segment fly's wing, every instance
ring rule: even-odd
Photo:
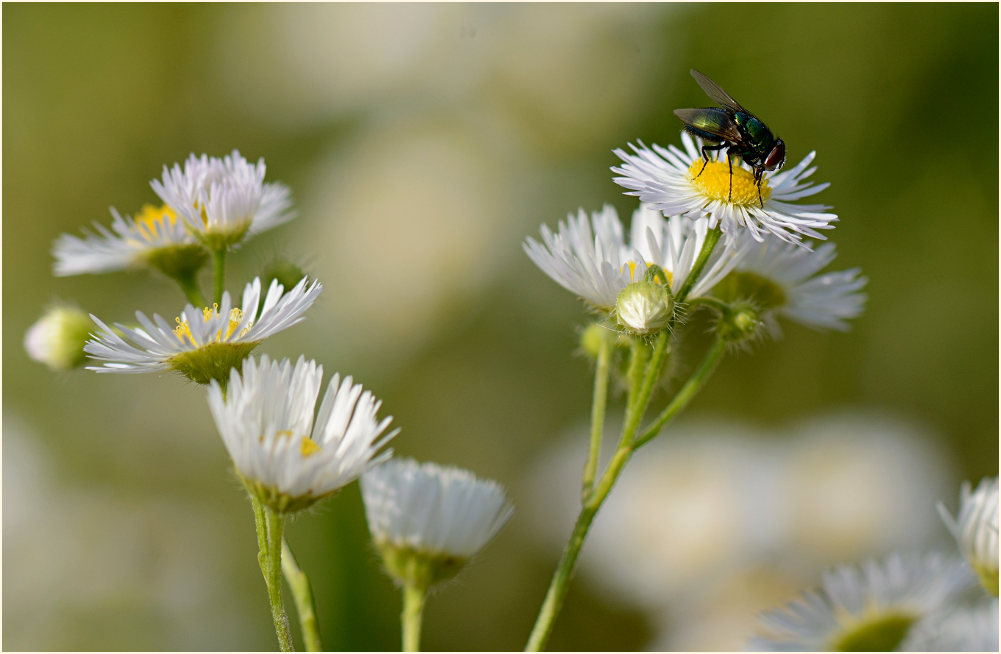
[[[690,73],[707,95],[723,107],[739,112],[754,115],[744,108],[730,96],[718,85],[705,75],[691,68]]]
[[[674,110],[675,115],[680,119],[696,134],[705,138],[737,143],[742,142],[743,137],[737,125],[730,114],[722,109],[714,108],[686,108]]]

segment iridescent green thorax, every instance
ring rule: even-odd
[[[756,149],[764,151],[770,150],[775,142],[775,137],[766,125],[759,119],[752,115],[740,112],[736,112],[733,118],[747,139]]]

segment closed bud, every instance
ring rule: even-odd
[[[619,324],[634,334],[645,335],[659,331],[667,326],[673,315],[674,301],[663,285],[649,280],[629,284],[618,296],[615,307],[614,314]]]
[[[731,307],[720,316],[716,326],[717,333],[722,338],[732,343],[741,343],[758,337],[764,324],[758,311],[748,303],[741,303]]]
[[[78,309],[65,306],[58,306],[49,310],[27,330],[24,339],[24,347],[31,358],[48,366],[54,370],[68,370],[81,366],[87,360],[83,348],[89,337],[93,324],[86,313]]]

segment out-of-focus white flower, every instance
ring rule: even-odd
[[[845,565],[825,574],[820,590],[804,592],[801,599],[761,616],[770,633],[752,641],[755,648],[770,651],[892,651],[898,648],[910,632],[925,620],[934,619],[941,611],[950,609],[956,597],[974,581],[961,560],[936,553],[924,554],[893,554],[881,561],[868,561],[859,567]]]
[[[61,235],[53,244],[54,273],[58,276],[108,272],[142,266],[155,267],[172,276],[182,273],[197,271],[207,259],[208,253],[187,230],[183,221],[179,221],[173,209],[166,205],[158,207],[146,204],[136,216],[122,217],[113,207],[111,230],[95,222],[96,235],[85,230],[83,238],[67,234]]]
[[[368,469],[391,456],[391,451],[377,452],[399,430],[383,435],[392,418],[377,419],[376,414],[382,403],[347,376],[343,381],[337,373],[331,378],[314,423],[314,411],[323,376],[323,367],[301,356],[294,366],[289,360],[271,361],[265,354],[258,363],[251,357],[244,361],[242,375],[233,368],[226,391],[213,379],[208,391],[209,406],[223,440],[237,470],[247,486],[265,504],[278,512],[292,512],[306,507],[353,481]]]
[[[278,183],[264,183],[265,165],[262,158],[255,166],[251,164],[235,149],[231,154],[221,158],[190,155],[182,167],[177,163],[169,170],[165,165],[161,180],[151,180],[151,186],[163,201],[182,216],[189,230],[210,249],[215,250],[237,244],[246,236],[256,234],[290,220],[294,215],[290,210],[291,200],[288,188]]]
[[[861,314],[866,298],[860,291],[868,281],[857,268],[842,271],[817,274],[836,257],[835,245],[828,243],[810,251],[767,235],[760,244],[749,236],[742,236],[745,246],[733,271],[716,287],[715,292],[731,299],[743,298],[751,300],[768,320],[773,331],[777,331],[777,324],[771,316],[775,314],[811,327],[848,330],[847,320]]]
[[[711,229],[719,227],[730,241],[745,232],[759,242],[770,234],[786,242],[801,244],[804,236],[820,239],[826,238],[818,230],[831,229],[838,216],[826,212],[826,205],[797,205],[794,201],[820,192],[830,184],[813,185],[804,181],[817,169],[809,167],[816,155],[813,151],[792,169],[765,175],[761,182],[759,202],[759,189],[748,166],[741,160],[733,162],[732,169],[724,157],[706,164],[699,149],[701,145],[686,132],[682,132],[683,151],[673,145],[666,149],[657,145],[650,148],[642,144],[630,146],[634,154],[616,148],[615,153],[625,163],[620,167],[613,167],[612,171],[619,175],[614,181],[628,190],[625,194],[637,196],[667,216],[686,214],[696,218],[707,215]]]
[[[937,504],[939,512],[958,544],[961,552],[988,591],[997,598],[999,585],[999,484],[998,477],[982,479],[975,491],[971,492],[971,487],[968,482],[964,482],[961,489],[961,497],[958,515],[954,519],[948,512],[942,503]]]
[[[277,280],[273,280],[261,305],[261,279],[256,278],[245,286],[241,308],[233,307],[229,293],[224,292],[220,306],[198,309],[189,304],[175,321],[177,326],[172,327],[156,313],[151,321],[143,312],[135,312],[141,327],[133,329],[116,322],[114,330],[95,316],[90,316],[102,330],[83,348],[90,357],[104,362],[103,366],[89,367],[97,372],[139,373],[174,369],[199,383],[207,383],[211,379],[228,379],[230,369],[235,366],[264,339],[301,321],[305,312],[312,304],[323,288],[319,280],[308,284],[305,277],[287,294]]]
[[[430,576],[433,581],[439,581],[455,573],[494,536],[513,514],[513,507],[503,490],[496,482],[479,479],[471,472],[453,467],[443,467],[435,464],[393,459],[369,471],[360,479],[368,523],[373,539],[382,552],[390,574],[400,581],[407,581],[406,566],[394,565],[402,557],[424,559],[431,568]]]

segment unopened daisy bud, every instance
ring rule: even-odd
[[[655,282],[645,280],[631,284],[621,291],[615,304],[615,315],[619,324],[635,334],[643,335],[659,331],[668,324],[673,314],[674,304],[673,300],[664,286]]]
[[[619,335],[600,322],[596,322],[587,326],[580,334],[580,346],[582,351],[591,359],[596,359],[603,345],[613,346]]]
[[[960,505],[958,514],[954,519],[940,502],[938,506],[939,513],[956,540],[961,552],[984,586],[996,598],[999,591],[999,481],[997,477],[982,479],[975,491],[971,492],[971,486],[967,481],[962,485]]]
[[[89,337],[93,325],[86,313],[78,309],[66,306],[56,306],[49,310],[27,330],[24,339],[24,348],[32,359],[45,364],[54,370],[68,370],[81,366],[87,359],[83,348]]]
[[[332,376],[314,423],[314,411],[323,376],[323,367],[302,357],[293,365],[288,359],[274,363],[265,354],[258,363],[251,357],[243,363],[242,375],[233,369],[226,391],[213,379],[208,392],[208,402],[215,422],[238,473],[247,488],[262,504],[279,513],[289,513],[304,509],[353,481],[370,467],[389,458],[391,451],[377,451],[399,431],[383,434],[391,420],[375,418],[381,402],[348,377]]]
[[[478,479],[470,471],[428,463],[394,459],[365,473],[360,480],[369,528],[388,573],[399,583],[425,589],[434,584],[451,578],[490,540],[512,515],[513,507],[498,483]]]
[[[734,307],[730,307],[720,316],[715,328],[719,337],[731,343],[745,342],[758,336],[764,324],[760,317],[759,313],[750,303],[741,303]]]
[[[264,266],[259,276],[265,285],[269,284],[273,281],[276,280],[286,288],[291,288],[302,279],[306,276],[306,272],[297,264],[291,260],[281,257],[274,259]]]

